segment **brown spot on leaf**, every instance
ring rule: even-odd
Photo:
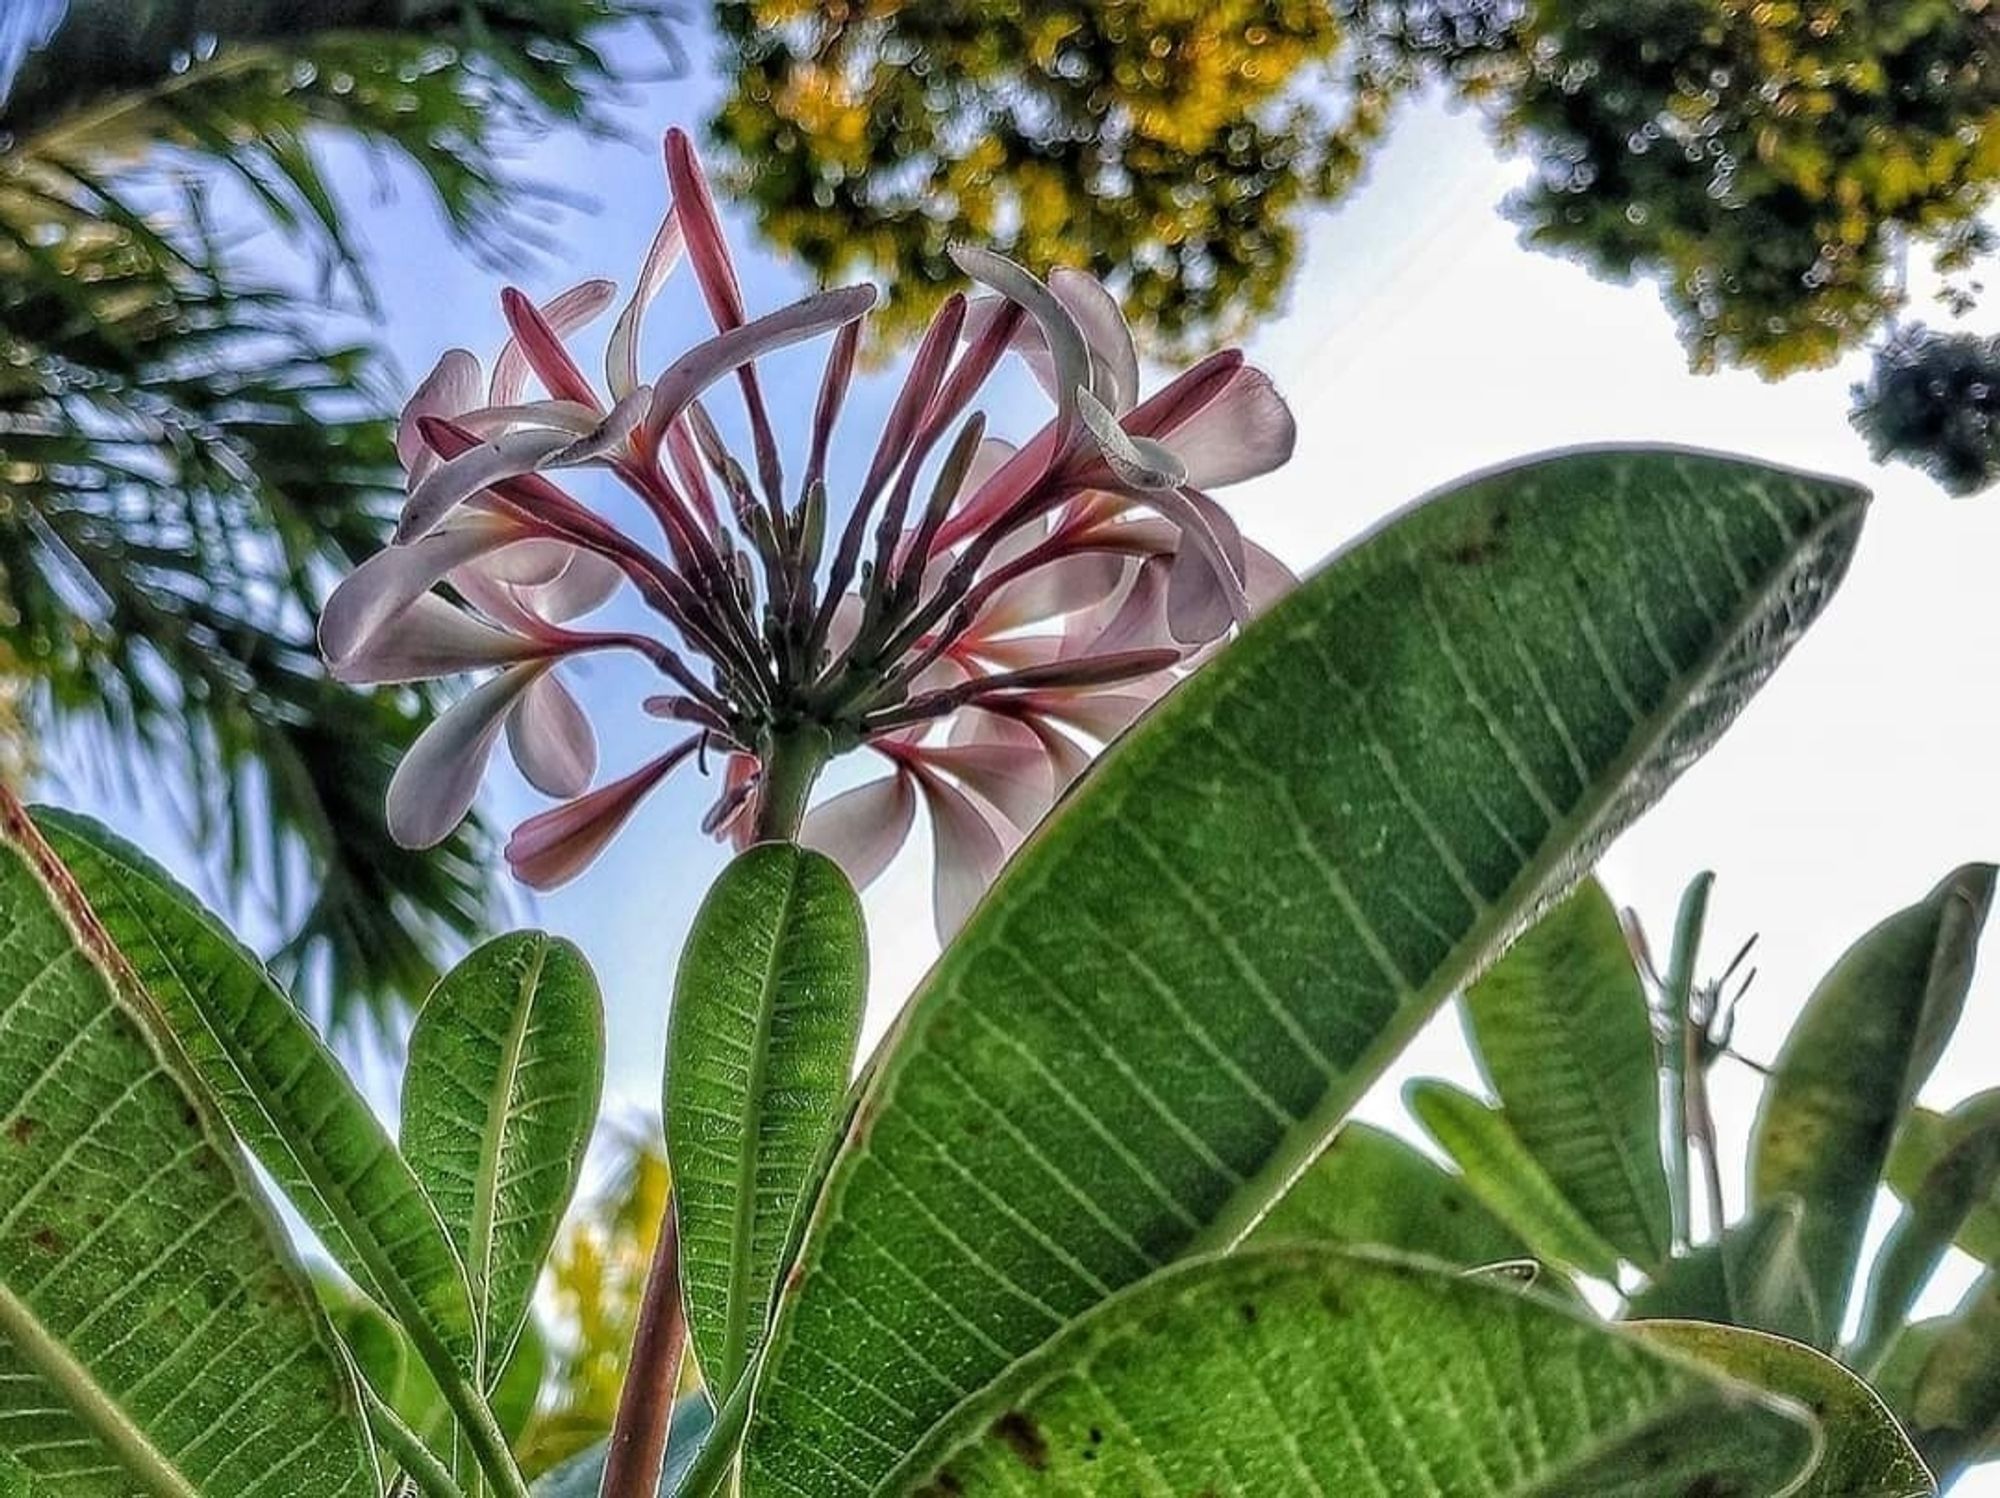
[[[1022,1411],[1014,1410],[1003,1414],[992,1424],[991,1433],[1008,1447],[1023,1464],[1038,1472],[1046,1469],[1049,1458],[1049,1448],[1045,1437],[1032,1418]]]
[[[22,1115],[10,1120],[6,1131],[9,1138],[13,1143],[23,1146],[27,1145],[41,1129],[40,1121],[26,1115]]]
[[[1494,510],[1483,532],[1466,538],[1446,548],[1443,554],[1446,560],[1457,566],[1477,566],[1493,560],[1503,550],[1503,539],[1510,522],[1509,511]]]
[[[1239,1305],[1238,1312],[1241,1319],[1246,1325],[1255,1325],[1259,1318],[1259,1311],[1255,1303],[1246,1301]]]
[[[65,1245],[59,1235],[49,1225],[42,1225],[33,1230],[29,1237],[34,1246],[52,1255],[61,1255]]]

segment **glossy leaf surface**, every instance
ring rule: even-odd
[[[1571,453],[1486,474],[1392,522],[1300,586],[1124,736],[1022,849],[904,1011],[830,1174],[776,1323],[748,1439],[750,1489],[865,1493],[922,1434],[1078,1314],[1186,1252],[1229,1247],[1248,1232],[1437,1005],[1468,981],[1722,730],[1817,612],[1847,566],[1865,499],[1855,487],[1699,453],[1613,450]]]

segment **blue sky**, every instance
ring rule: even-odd
[[[1846,422],[1847,390],[1866,362],[1772,386],[1745,374],[1693,377],[1652,290],[1599,284],[1572,264],[1524,251],[1496,206],[1521,169],[1497,158],[1475,118],[1425,103],[1407,108],[1362,188],[1336,210],[1314,216],[1288,310],[1249,343],[1300,415],[1300,451],[1290,468],[1225,496],[1246,530],[1302,570],[1407,500],[1463,472],[1523,453],[1584,442],[1643,439],[1699,444],[1863,478],[1880,496],[1852,576],[1826,617],[1730,733],[1603,862],[1610,890],[1661,930],[1687,877],[1705,867],[1718,872],[1709,960],[1718,966],[1754,930],[1761,973],[1738,1027],[1742,1050],[1769,1059],[1810,985],[1859,931],[1920,895],[1957,862],[2000,855],[1990,663],[2000,655],[2000,612],[1990,601],[2000,549],[2000,500],[1952,502],[1909,471],[1875,469]],[[631,1106],[657,1108],[664,1019],[675,958],[694,908],[724,859],[695,829],[712,787],[685,773],[652,799],[598,867],[559,893],[518,902],[519,918],[574,937],[598,967],[610,1003],[612,1091]],[[665,200],[655,140],[670,122],[698,128],[716,85],[699,73],[638,91],[623,117],[644,144],[544,140],[523,163],[526,172],[596,198],[599,210],[564,220],[557,258],[519,266],[518,281],[539,296],[586,276],[631,277]],[[412,381],[451,344],[490,354],[504,336],[496,294],[506,279],[455,245],[418,189],[380,200],[373,169],[340,162],[385,308],[384,337]],[[916,984],[931,957],[924,852],[915,846],[867,897],[874,959],[871,1035]],[[635,709],[643,678],[607,664],[579,683],[603,730],[606,773],[633,766],[660,742],[659,728]],[[1975,986],[1965,1027],[1929,1094],[1944,1103],[1989,1083],[2000,1024],[2000,953]],[[810,290],[799,271],[768,254],[724,203],[753,311]],[[1413,1071],[1464,1073],[1464,1050],[1447,1013],[1363,1111],[1396,1121],[1395,1083]],[[669,359],[703,316],[683,276],[653,316],[648,362]],[[894,390],[893,373],[863,379],[845,421],[850,466]],[[1724,1137],[1743,1137],[1756,1079],[1727,1063],[1718,1081]],[[1032,430],[1040,400],[1018,376],[987,404],[1000,432]],[[811,401],[818,352],[773,367],[780,413]],[[509,771],[494,777],[491,806],[509,822],[540,804]]]

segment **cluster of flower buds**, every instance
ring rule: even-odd
[[[449,351],[411,399],[397,435],[409,493],[393,543],[341,582],[322,612],[320,642],[335,675],[351,683],[406,682],[493,671],[438,718],[409,751],[389,789],[388,826],[408,846],[436,843],[465,816],[502,733],[525,779],[561,804],[522,823],[505,850],[516,875],[536,888],[561,884],[587,865],[655,785],[690,759],[722,767],[706,831],[741,842],[791,835],[838,858],[859,885],[879,874],[909,834],[921,800],[934,830],[939,931],[952,931],[1010,852],[1091,757],[1290,579],[1281,564],[1248,542],[1208,491],[1273,470],[1291,454],[1295,424],[1267,377],[1231,350],[1207,358],[1143,401],[1133,340],[1114,299],[1090,276],[1060,269],[1045,282],[983,249],[954,252],[981,295],[948,299],[920,341],[852,502],[838,510],[828,497],[827,464],[874,288],[834,289],[750,318],[707,184],[685,135],[669,133],[665,153],[673,205],[607,339],[602,393],[580,368],[564,340],[618,300],[611,282],[588,280],[540,306],[512,289],[502,295],[511,337],[487,374],[465,350]],[[598,786],[596,739],[559,666],[598,651],[636,651],[662,678],[644,711],[677,727],[661,753]],[[831,344],[797,482],[790,485],[756,360],[820,336]],[[716,329],[642,384],[638,349],[647,306],[684,258]],[[1021,357],[1055,404],[1052,420],[1018,447],[988,433],[973,401],[1005,355]],[[550,475],[583,466],[607,471],[641,500],[659,535],[649,544],[567,493]],[[890,773],[807,808],[817,771],[834,755],[867,748]],[[727,448],[703,397],[727,382],[738,388],[752,447],[747,467]],[[586,618],[628,585],[659,619],[658,632],[592,628]]]

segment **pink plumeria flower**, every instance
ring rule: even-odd
[[[1212,356],[1142,401],[1134,342],[1112,297],[1087,275],[1059,270],[1046,283],[987,251],[953,252],[984,293],[948,299],[923,337],[843,520],[835,524],[825,476],[873,288],[842,287],[751,318],[693,147],[677,130],[665,142],[673,205],[610,331],[601,385],[584,374],[565,339],[619,301],[611,283],[589,280],[539,306],[513,290],[502,301],[512,337],[487,371],[465,350],[449,351],[412,397],[397,434],[409,492],[394,542],[340,584],[321,617],[321,647],[342,680],[386,683],[490,672],[419,737],[390,787],[390,830],[411,846],[439,841],[463,818],[501,737],[528,781],[562,803],[519,826],[506,854],[526,883],[552,888],[586,868],[652,789],[690,760],[721,772],[705,830],[740,843],[784,835],[828,851],[863,885],[886,868],[926,808],[935,840],[935,910],[941,936],[960,924],[1013,848],[1107,743],[1291,580],[1271,556],[1247,542],[1209,491],[1273,470],[1290,456],[1294,423],[1267,378],[1232,352]],[[643,708],[681,730],[637,768],[596,787],[596,735],[560,676],[563,662],[606,649],[638,653],[664,678]],[[832,344],[794,485],[758,374],[761,356],[821,336]],[[639,349],[646,308],[684,260],[715,328],[645,381]],[[1055,403],[1054,419],[1017,446],[988,435],[974,399],[1008,354],[1023,358]],[[607,471],[642,501],[659,535],[643,540],[573,497],[553,476],[576,467]],[[889,773],[807,809],[813,782],[832,755],[868,748]],[[748,465],[731,453],[702,401],[720,384],[735,384],[752,440]],[[649,632],[591,628],[587,617],[627,586],[660,620]]]

